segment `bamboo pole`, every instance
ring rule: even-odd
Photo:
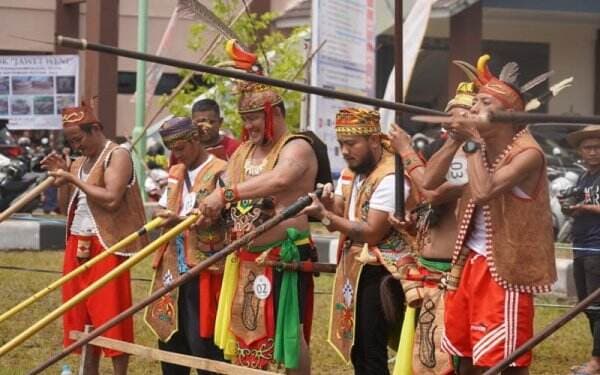
[[[0,223],[9,218],[12,214],[17,212],[32,200],[42,193],[54,183],[55,179],[54,177],[47,177],[47,178],[30,191],[25,193],[21,196],[16,199],[6,210],[0,213]]]
[[[115,317],[95,329],[89,334],[72,344],[59,353],[29,372],[29,374],[37,374],[63,358],[80,347],[87,344],[92,340],[130,316],[141,310],[162,296],[199,275],[202,271],[221,260],[241,247],[246,245],[262,234],[275,226],[284,220],[288,219],[297,215],[300,211],[311,203],[312,199],[309,195],[305,195],[273,217],[257,227],[254,231],[243,236],[230,244],[215,254],[207,258],[176,279],[171,283],[157,290],[143,300],[132,306]],[[319,197],[323,189],[317,189],[316,193]]]
[[[124,238],[112,246],[52,283],[40,291],[36,293],[7,311],[0,315],[0,323],[10,318],[16,314],[37,301],[46,295],[60,287],[67,282],[86,271],[96,264],[118,251],[129,245],[145,234],[158,228],[164,224],[165,220],[162,218],[155,218],[135,232]]]
[[[158,248],[189,227],[198,220],[198,215],[190,215],[184,220],[138,252],[129,258],[118,266],[83,290],[71,299],[57,308],[49,314],[9,341],[0,348],[0,358],[7,353],[18,346],[39,331],[62,315],[67,311],[82,301],[98,289],[151,254]]]

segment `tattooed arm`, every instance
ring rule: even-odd
[[[370,208],[366,222],[356,221],[349,220],[326,209],[318,199],[313,194],[313,203],[302,212],[321,221],[325,216],[332,222],[326,228],[331,232],[338,231],[346,235],[352,240],[358,242],[365,242],[374,245],[380,242],[388,233],[391,227],[387,219],[388,212]]]
[[[308,179],[314,181],[317,169],[317,160],[311,145],[303,139],[297,139],[289,142],[285,145],[280,154],[277,164],[273,169],[242,183],[237,186],[238,195],[240,199],[245,199],[275,195],[291,188],[300,181]]]

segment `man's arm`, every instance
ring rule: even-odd
[[[455,201],[461,196],[464,185],[455,185],[449,182],[445,182],[434,190],[422,190],[422,194],[424,199],[432,205],[436,206]]]
[[[371,196],[370,204],[370,208],[365,222],[359,221],[352,221],[343,217],[343,208],[341,214],[337,214],[331,211],[326,209],[320,200],[313,196],[313,203],[303,212],[320,220],[327,216],[331,223],[326,227],[330,231],[339,231],[347,236],[351,239],[358,242],[365,242],[371,245],[379,243],[390,231],[391,225],[387,219],[389,213],[394,211],[394,193],[395,185],[394,176],[390,175],[385,177],[380,183]],[[410,192],[410,187],[406,187],[406,192]],[[336,196],[341,202],[341,196]]]
[[[449,169],[453,159],[456,153],[463,142],[450,137],[449,137],[442,147],[430,158],[425,169],[423,179],[423,188],[427,190],[435,190],[446,181],[446,175]]]
[[[110,161],[104,173],[105,187],[94,186],[85,182],[73,175],[71,182],[86,194],[87,199],[96,202],[106,209],[111,211],[116,209],[121,203],[129,183],[132,177],[133,167],[129,152],[121,148],[117,148],[112,152]]]
[[[339,195],[335,195],[331,209],[330,209],[335,215],[342,216],[344,215],[344,202],[343,197]]]
[[[311,169],[316,171],[317,160],[313,150],[310,144],[304,140],[298,139],[289,142],[284,146],[279,156],[277,163],[273,169],[257,176],[236,186],[238,197],[240,199],[245,199],[263,197],[280,193],[288,189],[299,181],[308,178],[313,178],[315,177],[306,175]]]
[[[370,245],[374,245],[380,242],[390,230],[391,226],[387,219],[389,213],[375,209],[370,209],[367,218],[367,222],[351,221],[324,209],[322,217],[316,219],[321,219],[325,216],[332,222],[327,228],[330,232],[338,231],[348,236],[351,240],[359,242],[364,242]]]
[[[599,214],[600,216],[600,205],[586,204],[582,204],[584,205],[580,205],[580,209],[588,213],[595,214]]]
[[[303,140],[292,140],[284,146],[279,156],[279,160],[273,169],[232,187],[235,191],[237,200],[264,197],[277,194],[286,190],[303,180],[307,178],[314,180],[316,171],[317,160],[310,144]],[[217,189],[199,203],[199,212],[208,217],[216,218],[220,213],[225,204],[222,195],[222,189]],[[313,166],[314,175],[307,175]]]
[[[535,176],[535,182],[539,177],[539,172],[543,164],[543,159],[541,154],[535,149],[530,149],[524,151],[519,154],[509,163],[500,168],[492,174],[490,174],[484,164],[482,151],[479,150],[467,156],[469,182],[468,187],[471,191],[474,201],[479,204],[484,203],[504,192],[511,189],[516,186]]]

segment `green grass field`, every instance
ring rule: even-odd
[[[591,339],[586,320],[581,316],[570,323],[535,350],[531,374],[567,374],[570,366],[584,362],[589,354]],[[311,344],[313,374],[352,374],[351,368],[343,364],[326,342],[327,324],[330,298],[329,293],[332,280],[331,275],[317,278],[315,310],[315,319]],[[0,375],[23,374],[62,349],[62,325],[59,319],[28,340],[22,345],[0,359]],[[58,278],[56,274],[0,269],[0,313],[5,311]],[[13,318],[0,324],[0,345],[5,343],[58,306],[60,302],[60,292],[56,291]],[[0,267],[13,266],[50,270],[60,270],[62,262],[62,252],[41,251],[43,252],[0,252]],[[160,374],[159,364],[139,358],[131,358],[129,374]],[[565,310],[561,308],[538,307],[536,311],[536,330],[540,329],[562,314]],[[135,320],[135,337],[138,344],[155,347],[156,341],[141,319],[141,314],[137,314]],[[134,301],[138,301],[148,294],[149,281],[133,281]],[[133,269],[133,278],[150,278],[151,273],[148,259]],[[48,370],[47,374],[59,374],[63,363],[69,363],[74,370],[78,365],[78,356],[71,356],[64,361]],[[101,374],[111,374],[110,361],[103,360]],[[566,303],[553,299],[546,298],[539,301],[545,303]]]

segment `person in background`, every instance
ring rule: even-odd
[[[221,133],[220,130],[223,123],[223,118],[221,117],[220,108],[217,102],[211,99],[202,99],[193,104],[192,109],[192,120],[195,125],[201,127],[200,134],[200,138],[202,143],[208,152],[223,160],[228,161],[240,144],[237,140]]]
[[[562,200],[563,212],[574,217],[572,229],[573,245],[573,270],[578,298],[580,301],[600,287],[600,125],[590,125],[581,130],[572,133],[567,136],[568,143],[578,151],[586,168],[586,172],[580,177],[574,189],[564,194]],[[571,369],[572,373],[579,375],[600,374],[600,301],[596,301],[584,311],[588,319],[593,340],[591,357],[588,362],[580,366],[576,366]]]

